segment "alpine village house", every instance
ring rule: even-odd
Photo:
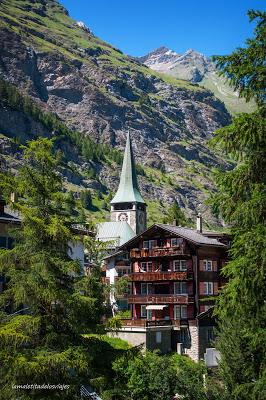
[[[129,282],[129,295],[116,299],[112,291],[110,300],[114,311],[129,307],[131,314],[131,318],[122,320],[122,327],[115,335],[135,345],[143,344],[149,350],[159,349],[163,353],[174,351],[190,356],[193,360],[198,361],[204,357],[204,353],[213,347],[215,320],[212,314],[214,299],[224,282],[220,272],[227,259],[227,253],[229,242],[229,237],[222,233],[210,232],[202,232],[202,217],[198,215],[196,230],[174,225],[156,224],[146,229],[146,206],[139,189],[130,137],[128,133],[119,187],[111,203],[111,221],[99,225],[97,238],[106,241],[116,238],[115,245],[111,247],[108,255],[104,258],[103,269],[106,273],[105,282],[112,284],[122,276],[126,276]]]

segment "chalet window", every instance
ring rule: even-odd
[[[182,241],[182,239],[178,238],[171,238],[171,247],[179,247]]]
[[[141,294],[143,295],[147,295],[152,294],[152,284],[150,283],[141,283]]]
[[[147,310],[147,320],[152,320],[152,310]]]
[[[6,249],[7,247],[7,237],[0,236],[0,248],[2,248]]]
[[[152,262],[141,262],[141,270],[145,272],[152,272]]]
[[[211,328],[207,328],[206,334],[206,338],[208,342],[210,342],[214,340],[215,338],[214,330],[212,326]]]
[[[147,316],[147,314],[146,305],[141,305],[141,316],[142,318],[146,318]]]
[[[186,344],[188,340],[188,336],[187,331],[186,329],[180,329],[178,336],[179,338],[179,342],[181,343]]]
[[[183,319],[187,319],[187,306],[185,305],[175,305],[174,308],[174,319],[177,320]]]
[[[130,273],[130,269],[128,268],[119,268],[118,271],[118,277],[121,277]]]
[[[174,285],[174,294],[181,294],[179,295],[187,294],[187,283],[185,282],[175,282]]]
[[[173,263],[173,270],[176,271],[186,271],[187,269],[187,265],[186,260],[174,260]]]
[[[12,238],[4,236],[0,236],[0,248],[6,249],[10,249],[12,248],[13,240]]]
[[[150,249],[151,249],[156,246],[157,246],[157,240],[146,240],[148,241],[143,241],[143,248]]]
[[[213,269],[212,260],[204,260],[204,270],[207,271],[212,271]]]
[[[162,332],[158,331],[160,332],[156,332],[156,343],[161,343],[162,341]]]
[[[213,282],[204,282],[204,294],[207,295],[213,295]]]

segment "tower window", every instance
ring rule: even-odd
[[[133,209],[133,204],[131,203],[117,203],[115,204],[114,205],[114,210],[128,210]]]

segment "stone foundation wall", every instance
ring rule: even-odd
[[[111,332],[108,332],[107,335],[112,337],[116,337],[126,341],[132,345],[133,346],[138,346],[143,344],[145,348],[146,346],[146,332],[128,331],[119,331],[115,333]]]
[[[199,357],[199,328],[195,325],[189,325],[190,343],[190,347],[186,349],[186,353],[193,361],[198,362],[200,358]]]

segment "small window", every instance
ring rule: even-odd
[[[180,238],[171,238],[171,247],[179,247],[180,245]]]
[[[181,319],[187,319],[187,307],[186,305],[182,305],[181,308]]]
[[[204,294],[207,295],[213,295],[213,282],[204,282]]]
[[[149,243],[149,248],[151,249],[157,246],[157,240],[150,240]]]
[[[175,282],[174,285],[174,294],[180,295],[187,294],[187,284],[188,283],[180,281],[182,282]]]
[[[146,272],[147,270],[147,263],[145,262],[141,262],[141,272]]]
[[[162,332],[158,331],[160,332],[156,332],[156,343],[161,343],[162,341]]]
[[[157,240],[146,240],[148,241],[143,241],[143,248],[150,249],[151,249],[157,246]]]
[[[152,283],[141,283],[141,294],[143,295],[152,294]]]
[[[147,272],[152,272],[152,262],[147,262],[147,267],[146,268]]]
[[[141,293],[142,295],[146,295],[147,293],[147,284],[145,283],[141,283]]]
[[[213,270],[212,261],[213,260],[204,260],[204,270],[207,271],[211,271]]]
[[[149,241],[143,241],[143,248],[144,248],[148,249],[149,247]]]
[[[185,305],[175,305],[174,308],[174,319],[177,320],[183,319],[187,319],[187,306]]]
[[[7,249],[8,247],[8,238],[4,236],[0,236],[0,248]]]
[[[141,305],[141,316],[142,318],[146,318],[147,316],[147,314],[146,305]]]
[[[152,262],[141,262],[141,272],[152,272]]]
[[[213,327],[209,327],[211,328],[207,328],[206,334],[206,338],[208,342],[213,342],[211,341],[215,340],[215,336]]]
[[[187,343],[188,338],[187,335],[188,337],[187,330],[185,329],[181,329],[179,332],[179,342],[182,343]]]
[[[173,270],[176,271],[187,271],[187,264],[186,260],[174,260],[173,263]]]
[[[147,320],[152,320],[152,310],[147,310]]]

